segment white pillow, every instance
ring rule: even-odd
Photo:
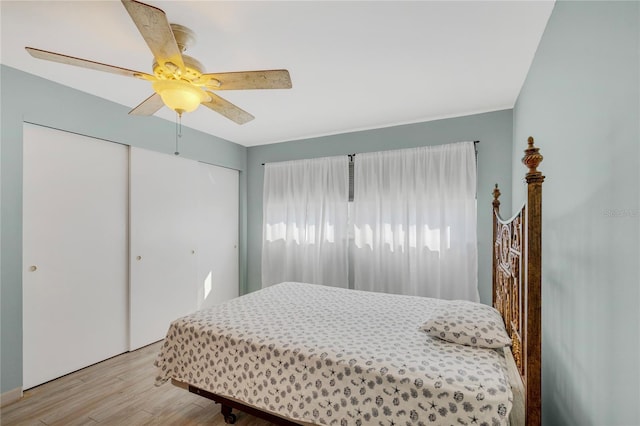
[[[469,346],[485,348],[499,348],[511,345],[511,340],[505,329],[503,320],[499,312],[494,308],[483,304],[466,301],[459,300],[448,302],[443,306],[443,310],[424,323],[420,328],[429,335],[450,342]]]

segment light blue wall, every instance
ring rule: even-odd
[[[5,392],[22,386],[22,157],[22,130],[24,121],[120,143],[173,154],[175,145],[175,124],[155,117],[136,117],[127,115],[129,108],[65,87],[6,66],[0,66],[1,100],[1,216],[0,351],[0,392]],[[241,287],[245,287],[246,255],[246,147],[184,127],[180,145],[181,156],[239,170],[240,174],[240,231]]]
[[[248,214],[248,287],[244,290],[248,292],[261,288],[262,197],[264,168],[261,163],[269,162],[406,148],[447,143],[459,141],[480,140],[478,159],[478,242],[479,284],[481,301],[491,304],[491,241],[492,237],[491,216],[492,189],[496,182],[500,184],[504,196],[502,200],[507,205],[511,205],[511,164],[512,110],[500,111],[475,115],[345,134],[253,147],[249,147],[247,160],[249,209]],[[524,170],[519,168],[518,173]]]
[[[640,95],[639,90],[640,70],[639,41],[640,5],[637,1],[621,2],[560,2],[555,7],[514,110],[514,171],[529,134],[534,136],[545,158],[540,168],[547,178],[543,186],[543,417],[545,425],[640,425],[640,272],[640,174]],[[519,204],[524,198],[524,187],[515,173],[513,179],[513,201]]]

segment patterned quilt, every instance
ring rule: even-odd
[[[281,283],[176,320],[171,325],[156,363],[158,369],[157,386],[173,378],[217,394],[238,399],[258,408],[276,413],[291,419],[321,425],[505,425],[512,405],[512,393],[507,379],[506,366],[502,350],[476,348],[445,342],[429,336],[419,328],[430,316],[444,309],[442,301],[428,298],[357,291],[300,283]]]

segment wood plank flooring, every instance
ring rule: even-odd
[[[18,425],[50,426],[99,425],[129,426],[146,425],[203,425],[220,426],[225,425],[219,406],[213,402],[167,383],[159,387],[154,386],[155,370],[153,363],[160,347],[161,342],[118,356],[70,374],[26,391],[23,398],[19,401],[4,407],[0,411],[0,422],[1,426]],[[238,418],[236,426],[269,426],[273,424],[234,410]]]

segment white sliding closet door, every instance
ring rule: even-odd
[[[198,162],[142,149],[131,147],[130,198],[130,349],[133,350],[164,338],[170,322],[197,309],[198,290],[197,285],[197,237],[198,227],[197,200],[198,188],[197,184]]]
[[[239,292],[239,253],[238,249],[239,227],[239,171],[225,168],[199,162],[198,191],[198,212],[199,216],[198,243],[198,307],[202,308],[212,306],[238,296]]]
[[[128,147],[39,126],[24,124],[23,229],[23,388],[27,389],[60,376],[128,350],[127,316],[128,282],[127,238],[128,204]]]

